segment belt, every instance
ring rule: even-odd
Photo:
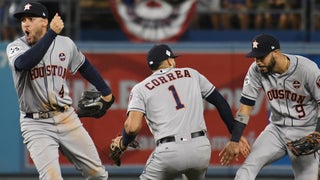
[[[169,142],[173,142],[175,141],[175,137],[173,136],[168,136],[163,138],[162,138],[156,141],[156,145],[158,146],[160,144]],[[200,130],[202,131],[199,131],[191,133],[191,138],[195,138],[197,137],[204,136],[206,134],[204,130]]]
[[[66,112],[64,111],[68,110],[69,106],[64,106],[66,107],[58,107],[56,111],[42,112],[30,113],[26,113],[25,116],[26,118],[39,119],[44,119],[51,118],[55,116],[57,112]]]

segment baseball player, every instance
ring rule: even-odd
[[[66,72],[67,70],[74,74],[78,71],[85,78],[97,88],[102,93],[102,97],[105,101],[109,101],[113,100],[111,91],[98,72],[78,49],[74,43],[70,38],[58,35],[62,31],[64,24],[61,18],[57,13],[49,24],[48,19],[48,12],[45,6],[39,3],[29,2],[19,9],[14,15],[21,23],[22,31],[24,35],[11,43],[7,46],[7,54],[9,61],[10,68],[12,69],[13,78],[18,97],[21,115],[20,122],[23,141],[30,153],[32,159],[39,174],[39,179],[49,180],[56,179],[62,179],[58,155],[59,150],[80,170],[83,176],[89,179],[108,179],[108,174],[100,160],[94,144],[71,105],[72,101],[66,79]]]
[[[265,90],[266,98],[270,104],[270,108],[269,123],[253,144],[252,151],[246,159],[244,163],[236,173],[235,180],[254,180],[263,167],[287,155],[289,156],[293,170],[294,175],[296,180],[318,179],[318,169],[319,157],[318,153],[302,156],[296,156],[291,152],[286,143],[289,141],[295,140],[307,135],[312,132],[320,130],[319,108],[320,98],[320,72],[317,64],[303,56],[288,54],[283,54],[280,49],[279,41],[273,36],[266,34],[260,34],[253,38],[252,45],[252,50],[246,57],[251,57],[255,60],[251,65],[245,77],[240,101],[241,105],[236,115],[235,119],[244,124],[248,123],[250,114],[255,104],[260,89]],[[221,153],[221,163],[226,166],[238,152],[238,145],[230,141]]]
[[[229,132],[232,133],[231,140],[242,147],[240,151],[245,157],[250,151],[250,147],[247,141],[237,133],[233,133],[233,129],[240,123],[235,122],[229,105],[213,84],[204,76],[194,69],[190,68],[176,68],[175,58],[176,58],[169,46],[161,44],[152,47],[149,51],[147,57],[147,63],[153,73],[148,77],[133,87],[131,92],[127,112],[128,116],[124,124],[122,135],[121,147],[124,151],[128,145],[134,140],[141,128],[144,117],[150,130],[153,135],[156,142],[156,147],[150,156],[142,174],[139,179],[148,180],[170,180],[179,177],[183,174],[188,178],[193,180],[204,179],[209,164],[211,153],[211,148],[210,143],[207,137],[207,130],[203,113],[203,99],[216,106],[222,119],[228,128]]]

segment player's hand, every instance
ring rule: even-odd
[[[220,162],[222,166],[231,164],[229,163],[235,158],[237,162],[238,160],[238,159],[240,151],[240,147],[238,142],[229,141],[224,148],[219,154],[220,158],[221,156]]]
[[[101,97],[104,101],[109,102],[113,99],[113,95],[111,94],[110,94],[106,96],[101,96]]]
[[[250,145],[246,139],[242,135],[239,142],[240,143],[229,141],[231,142],[228,142],[224,149],[219,153],[220,158],[221,156],[220,163],[223,165],[229,165],[230,163],[233,159],[234,157],[238,162],[238,158],[240,153],[246,158],[249,154],[251,152],[251,148]]]
[[[246,138],[242,136],[241,137],[239,143],[240,153],[246,158],[248,156],[251,151],[251,147]]]
[[[60,16],[59,16],[57,12],[51,21],[50,24],[50,29],[52,29],[56,34],[60,34],[62,30],[64,27],[64,23]]]

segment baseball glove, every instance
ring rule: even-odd
[[[118,166],[122,165],[121,164],[121,157],[123,153],[124,153],[127,148],[127,147],[123,148],[121,148],[122,138],[122,136],[118,136],[113,139],[110,145],[110,149],[109,158]],[[137,148],[139,147],[139,143],[135,140],[132,141],[132,142],[128,144],[128,147],[132,147],[133,148]]]
[[[320,133],[318,132],[313,132],[308,135],[297,140],[291,141],[287,143],[288,146],[291,151],[297,156],[306,155],[311,154],[317,152],[320,148]]]
[[[102,117],[111,106],[113,104],[114,100],[114,96],[112,96],[112,100],[109,102],[104,101],[101,97],[101,93],[98,91],[84,91],[82,94],[82,96],[78,104],[78,110],[77,112],[79,117],[91,117],[98,118]]]

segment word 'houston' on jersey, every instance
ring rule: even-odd
[[[153,79],[149,82],[145,84],[145,87],[149,89],[150,90],[154,89],[155,87],[161,85],[159,84],[164,84],[171,81],[181,78],[187,77],[191,77],[190,73],[187,69],[181,70],[178,69],[171,73],[165,74],[167,75],[160,76],[154,79]]]
[[[302,104],[304,100],[306,97],[307,96],[299,95],[296,93],[292,92],[289,90],[279,89],[281,90],[274,89],[272,90],[267,91],[267,96],[270,101],[273,99],[283,99],[285,98],[289,100],[297,102],[298,104]]]
[[[45,76],[59,76],[63,78],[63,79],[65,78],[67,69],[62,66],[54,65],[49,65],[47,66],[37,67],[30,70],[30,76],[31,80],[33,80],[37,78],[41,78]]]

